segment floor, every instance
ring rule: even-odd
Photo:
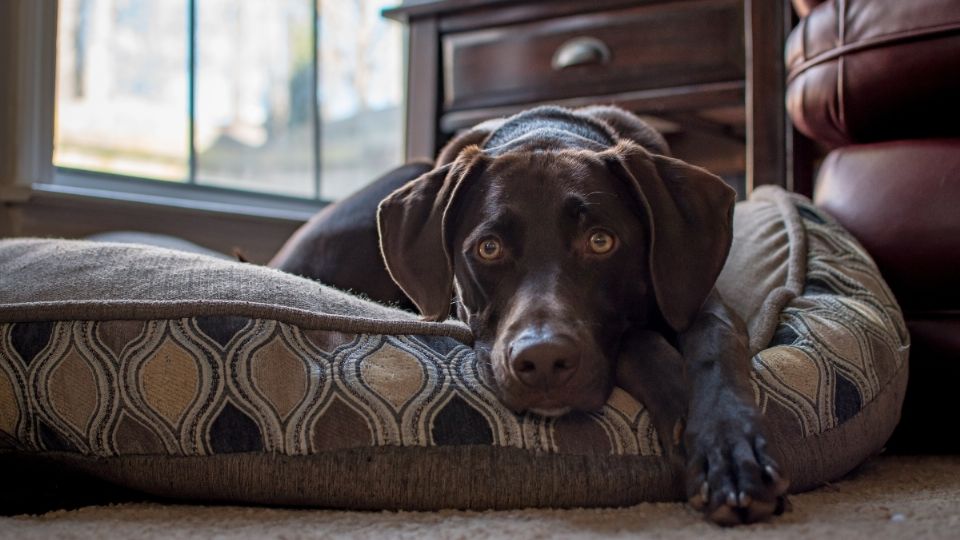
[[[792,498],[793,511],[769,523],[724,530],[701,521],[700,517],[682,504],[644,504],[620,509],[526,510],[503,512],[488,512],[374,513],[246,507],[175,506],[146,503],[87,507],[69,511],[57,511],[37,516],[0,517],[0,538],[32,539],[65,538],[248,538],[252,539],[347,538],[474,539],[497,538],[627,538],[690,539],[707,537],[724,538],[808,538],[871,539],[893,538],[915,540],[960,537],[960,456],[938,457],[878,457],[844,480]]]

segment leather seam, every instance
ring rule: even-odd
[[[932,27],[920,32],[913,30],[890,34],[864,41],[849,44],[845,44],[822,53],[802,62],[796,66],[790,69],[787,80],[788,84],[804,72],[817,65],[825,63],[850,54],[866,50],[884,47],[896,43],[917,40],[944,34],[948,35],[956,32],[960,33],[960,22],[940,26]]]

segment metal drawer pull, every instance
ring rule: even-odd
[[[611,55],[609,47],[598,39],[591,37],[577,37],[564,42],[554,53],[551,64],[553,69],[557,71],[570,67],[585,65],[601,65],[609,62]]]

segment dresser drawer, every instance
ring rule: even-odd
[[[442,36],[444,111],[506,105],[647,89],[673,87],[742,79],[744,75],[743,10],[742,0],[691,0],[665,3],[644,2],[642,6],[450,34]]]

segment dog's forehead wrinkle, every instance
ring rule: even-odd
[[[587,204],[598,204],[605,201],[610,199],[607,198],[619,199],[619,196],[615,193],[608,191],[600,190],[592,191],[583,195],[583,197],[587,202]]]
[[[493,234],[502,237],[507,236],[515,240],[525,235],[527,228],[522,217],[523,212],[508,206],[499,206],[493,205],[484,212],[477,221],[469,228],[465,238],[466,242],[470,243],[478,241],[484,236]]]
[[[589,203],[586,198],[575,194],[570,194],[565,199],[563,207],[564,207],[564,215],[580,220],[584,219],[590,212]]]
[[[600,190],[585,192],[572,191],[565,197],[564,204],[565,213],[572,216],[581,217],[588,215],[594,215],[602,213],[609,206],[618,202],[619,198],[616,194],[606,191]]]

